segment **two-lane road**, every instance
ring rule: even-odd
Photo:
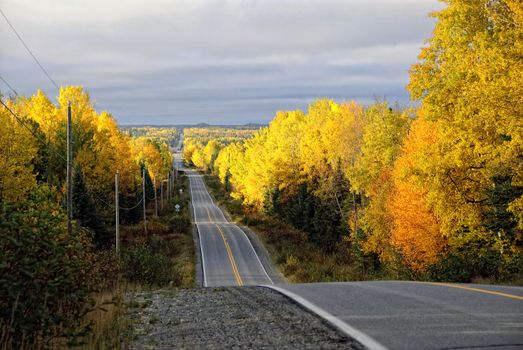
[[[205,186],[202,176],[195,171],[186,171],[189,177],[194,219],[199,234],[200,250],[203,275],[203,283],[204,287],[221,286],[238,286],[249,285],[272,284],[272,280],[267,273],[246,234],[236,225],[228,221],[219,207],[214,203]]]
[[[368,282],[321,283],[281,285],[276,288],[336,325],[342,330],[371,349],[410,349],[414,350],[437,349],[523,349],[523,288],[506,286],[432,283],[400,281],[367,281]]]

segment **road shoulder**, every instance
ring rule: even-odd
[[[316,315],[307,311],[278,292],[262,287],[230,287],[226,288],[204,288],[140,292],[128,296],[130,305],[129,316],[134,322],[134,341],[130,349],[165,348],[260,348],[295,349],[364,349],[360,344],[333,328]]]

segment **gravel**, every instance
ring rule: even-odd
[[[130,349],[244,349],[248,348],[267,349],[362,349],[361,345],[336,330],[319,317],[307,311],[286,297],[270,289],[261,287],[204,288],[175,290],[162,290],[136,293],[128,296],[129,310],[128,316],[132,321],[134,329],[134,338]]]

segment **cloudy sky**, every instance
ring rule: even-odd
[[[82,85],[88,90],[99,111],[106,110],[113,114],[121,124],[174,124],[207,122],[213,124],[268,122],[277,110],[306,109],[309,102],[319,97],[329,97],[340,101],[353,99],[366,104],[378,97],[403,103],[410,102],[406,89],[409,65],[416,62],[419,51],[431,33],[435,22],[427,13],[443,8],[437,0],[121,0],[0,0],[0,7],[53,78],[60,85]],[[0,73],[21,95],[31,95],[40,87],[55,101],[57,92],[26,51],[8,26],[4,18],[0,17]],[[7,87],[0,80],[0,91],[7,93]]]

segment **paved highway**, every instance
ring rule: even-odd
[[[219,207],[214,203],[205,186],[202,176],[195,171],[186,170],[186,173],[189,177],[194,219],[199,234],[201,259],[203,274],[203,283],[205,287],[220,286],[238,286],[249,285],[272,284],[272,280],[267,273],[246,234],[236,225],[228,221]]]
[[[383,281],[368,282],[325,283],[281,285],[276,288],[322,316],[369,347],[376,349],[513,349],[523,349],[523,288],[518,287],[483,285],[424,283],[419,282]]]

